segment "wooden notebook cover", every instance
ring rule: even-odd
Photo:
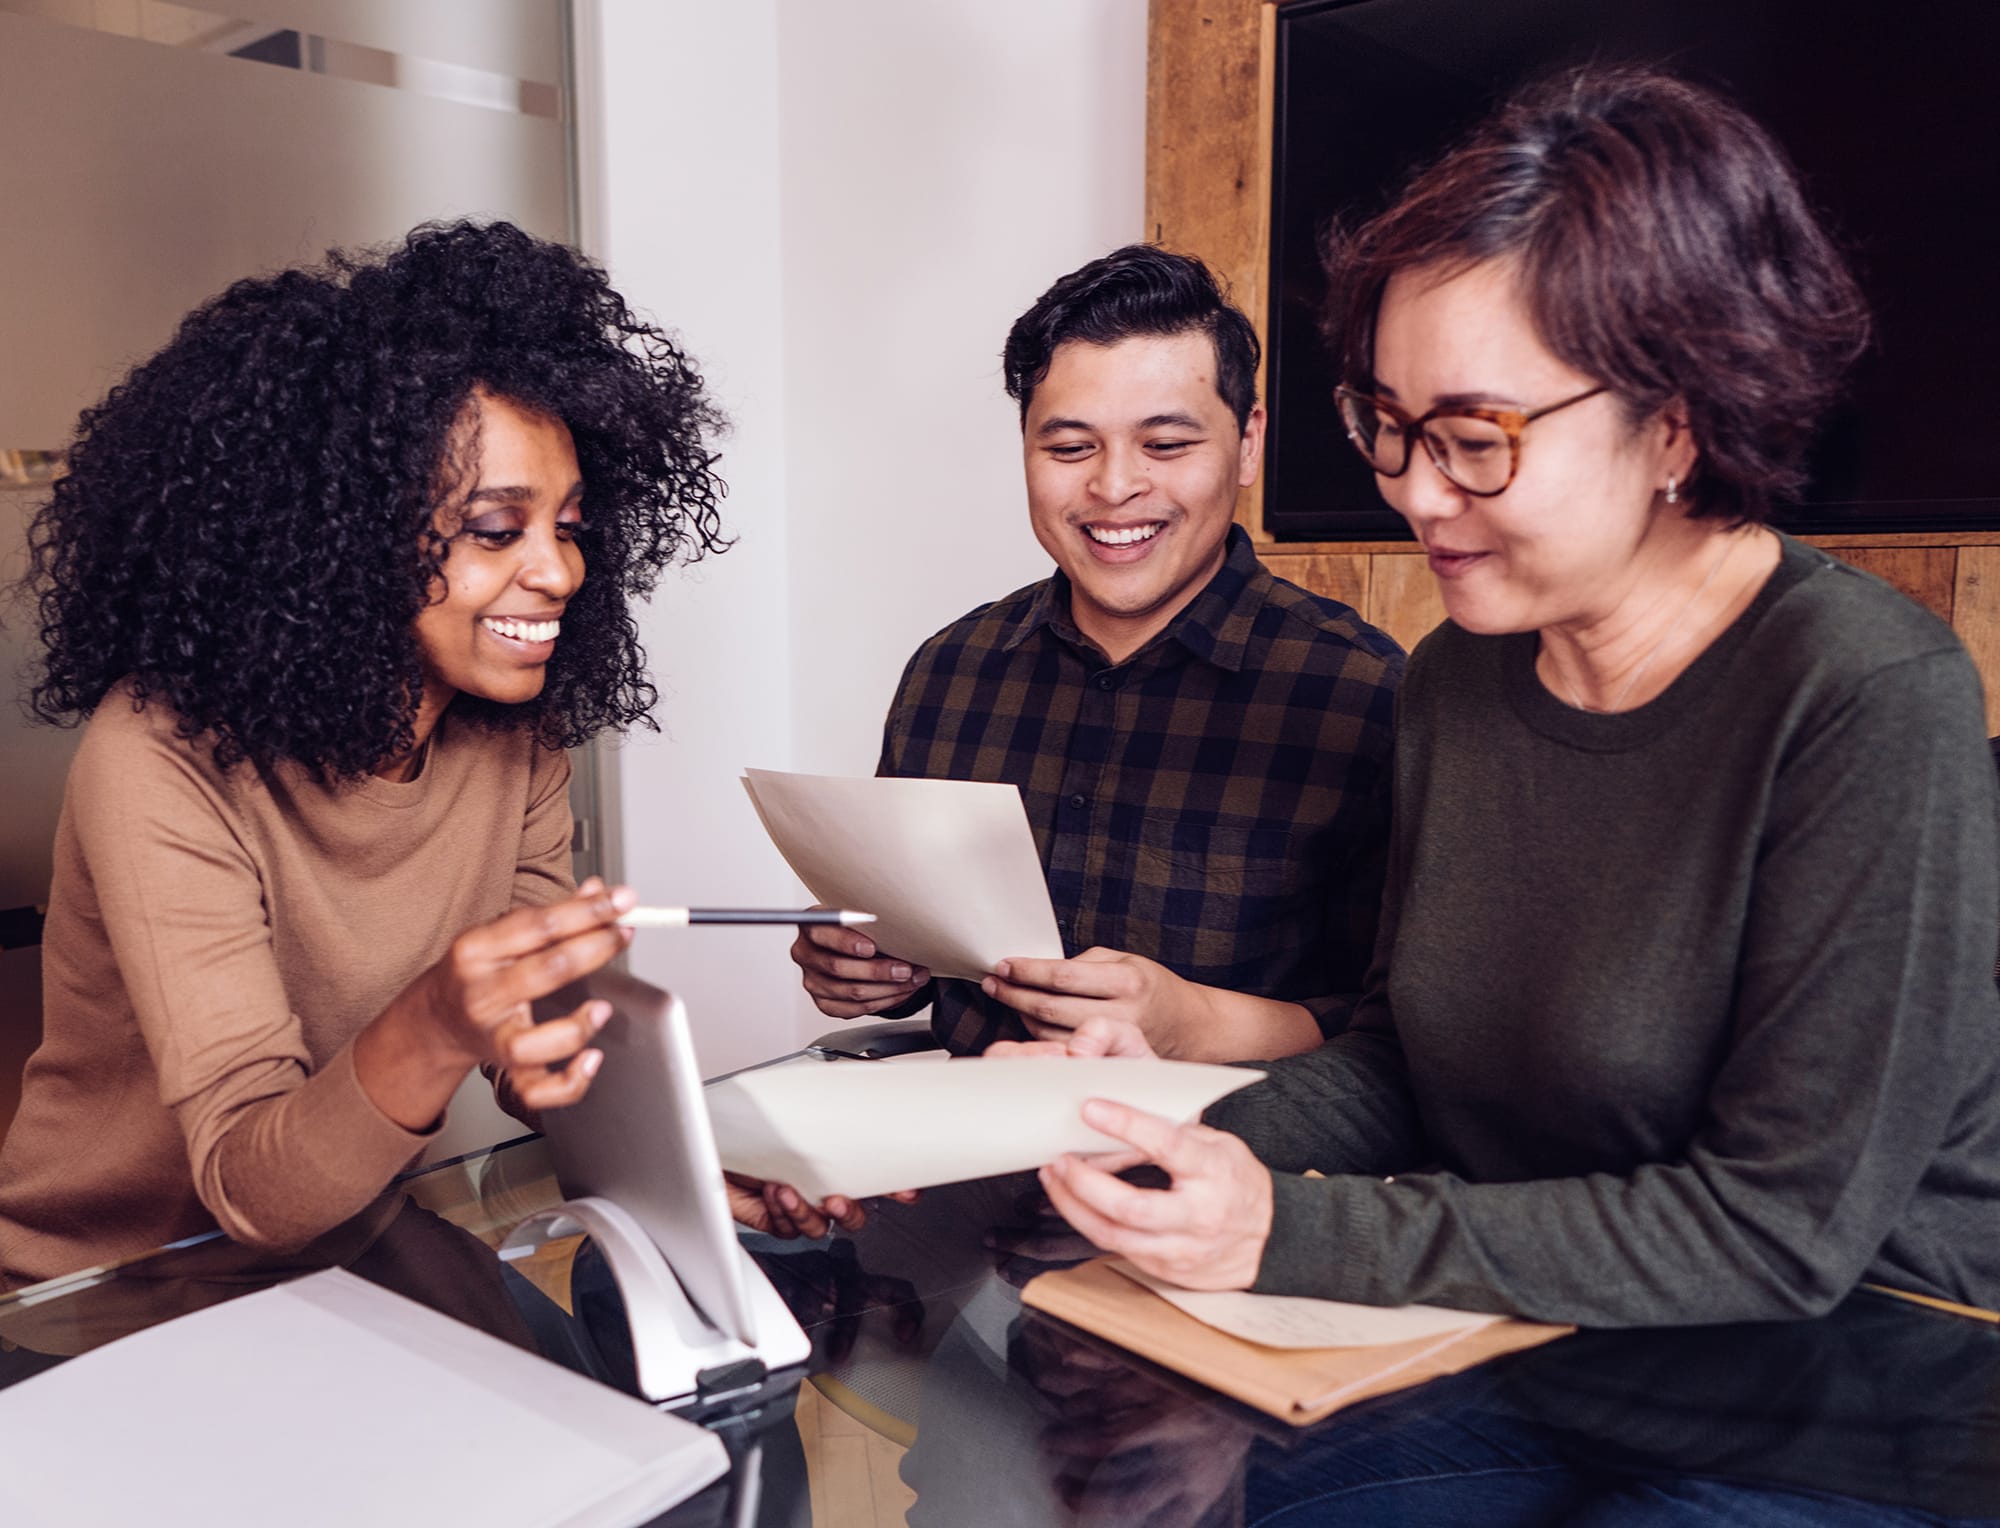
[[[1282,1350],[1250,1342],[1206,1325],[1115,1270],[1105,1257],[1073,1267],[1039,1274],[1023,1289],[1022,1302],[1098,1335],[1293,1425],[1310,1424],[1358,1401],[1462,1371],[1488,1359],[1542,1344],[1572,1332],[1575,1328],[1507,1319],[1469,1330],[1384,1346]]]

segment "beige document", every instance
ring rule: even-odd
[[[816,1202],[833,1193],[856,1198],[1034,1168],[1065,1152],[1101,1152],[1121,1145],[1082,1123],[1079,1110],[1090,1097],[1108,1099],[1177,1121],[1193,1120],[1209,1103],[1264,1076],[1253,1069],[1154,1059],[956,1057],[942,1061],[805,1063],[752,1070],[712,1083],[705,1092],[723,1168],[791,1185]]]
[[[936,976],[977,981],[1006,957],[1061,959],[1064,953],[1038,852],[1016,786],[957,780],[829,777],[749,769],[743,782],[771,840],[820,904],[873,913],[878,921],[865,931],[882,953],[930,969]]]
[[[1503,1319],[1495,1315],[1429,1306],[1379,1307],[1328,1300],[1233,1291],[1193,1291],[1162,1281],[1121,1259],[1112,1260],[1110,1267],[1208,1326],[1269,1348],[1294,1349],[1379,1346],[1467,1332]]]

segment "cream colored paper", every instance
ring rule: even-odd
[[[1210,1327],[1267,1347],[1290,1349],[1382,1346],[1473,1331],[1503,1318],[1490,1314],[1427,1306],[1379,1307],[1327,1300],[1232,1291],[1192,1291],[1155,1278],[1122,1259],[1113,1259],[1108,1266]]]
[[[1061,959],[1064,953],[1039,857],[1016,786],[956,780],[828,777],[749,769],[744,777],[745,788],[775,846],[820,904],[874,913],[878,921],[864,931],[882,954],[928,968],[936,975],[978,981],[1006,957]]]
[[[1079,1110],[1088,1098],[1110,1099],[1177,1121],[1191,1120],[1215,1100],[1264,1076],[1257,1070],[1167,1060],[955,1057],[945,1062],[829,1062],[781,1066],[745,1072],[712,1084],[705,1090],[723,1168],[791,1185],[816,1203],[832,1193],[856,1198],[1036,1168],[1065,1152],[1114,1150],[1119,1144],[1082,1123]]]

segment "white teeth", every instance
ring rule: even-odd
[[[1126,545],[1150,540],[1162,528],[1160,524],[1156,523],[1143,526],[1120,530],[1106,530],[1091,526],[1084,527],[1087,534],[1096,542],[1107,545]]]
[[[540,642],[554,640],[560,633],[560,623],[556,621],[530,622],[501,618],[484,618],[483,624],[500,635],[527,642]]]

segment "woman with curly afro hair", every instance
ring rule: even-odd
[[[188,316],[172,342],[82,415],[64,476],[30,532],[45,661],[32,700],[44,720],[87,724],[64,797],[44,940],[44,1033],[0,1157],[0,1283],[39,1280],[211,1228],[261,1249],[296,1250],[364,1209],[423,1146],[469,1068],[483,1064],[529,1110],[574,1102],[603,1058],[588,1042],[609,1013],[599,1002],[535,1028],[528,1005],[623,949],[630,890],[571,881],[567,746],[642,721],[654,700],[629,607],[671,562],[723,548],[710,438],[722,425],[686,355],[630,311],[594,265],[507,224],[420,227],[399,248],[238,283]]]

